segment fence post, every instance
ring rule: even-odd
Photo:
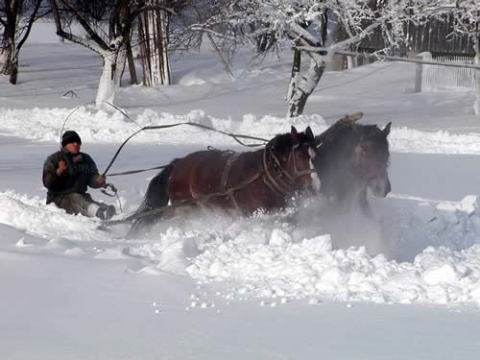
[[[415,87],[414,91],[417,92],[422,92],[422,86],[423,70],[423,66],[425,66],[421,63],[417,63],[416,66],[415,83]],[[432,58],[431,53],[427,52],[423,52],[416,55],[415,58],[422,60],[431,60]]]
[[[474,115],[479,116],[480,116],[480,70],[476,69],[474,71],[474,81],[475,97],[474,108],[473,106]],[[479,50],[480,42],[480,37],[477,41],[476,51],[476,55],[474,60],[474,64],[478,66],[479,64],[480,66],[480,48]]]

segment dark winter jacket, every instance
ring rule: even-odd
[[[74,157],[62,148],[61,150],[49,156],[44,163],[43,172],[43,184],[48,189],[47,196],[47,204],[53,202],[57,203],[61,199],[63,195],[73,193],[85,193],[88,186],[94,188],[101,187],[95,183],[95,178],[99,175],[96,164],[89,155],[81,152]],[[61,160],[64,160],[67,164],[67,170],[61,176],[57,176],[56,171]]]

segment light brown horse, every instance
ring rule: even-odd
[[[295,193],[311,186],[313,177],[317,176],[312,163],[316,153],[315,138],[309,126],[304,132],[298,132],[292,125],[290,133],[278,135],[269,141],[263,149],[250,152],[239,152],[212,150],[198,151],[181,158],[173,160],[169,165],[153,178],[148,187],[143,203],[134,215],[135,219],[131,233],[161,218],[167,206],[194,205],[231,210],[241,214],[250,214],[260,209],[268,211],[284,208]]]

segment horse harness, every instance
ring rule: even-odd
[[[301,184],[297,181],[300,177],[311,174],[316,170],[313,169],[298,171],[297,166],[295,152],[298,149],[299,145],[293,146],[289,153],[287,160],[287,165],[293,157],[293,169],[294,173],[293,176],[283,167],[280,161],[268,144],[263,153],[263,168],[265,175],[263,179],[266,185],[276,192],[284,196],[301,189]]]
[[[295,152],[299,145],[295,145],[289,152],[287,160],[287,164],[293,161],[294,174],[292,175],[283,167],[280,161],[271,148],[267,145],[262,154],[262,170],[255,174],[247,180],[233,187],[227,187],[228,183],[228,175],[239,154],[235,152],[230,153],[221,177],[220,191],[216,194],[207,195],[209,199],[216,196],[228,196],[237,210],[242,211],[235,198],[235,192],[244,188],[261,177],[264,183],[271,189],[282,196],[286,196],[300,189],[301,187],[297,178],[313,173],[314,169],[304,170],[299,171],[297,167]],[[195,197],[200,202],[206,197]]]
[[[228,175],[233,164],[235,162],[239,155],[239,153],[235,152],[230,152],[230,153],[226,162],[224,170],[222,173],[220,188],[220,192],[228,194],[229,195],[225,195],[230,198],[230,199],[234,205],[237,211],[241,211],[241,210],[236,200],[234,195],[234,191],[228,192],[229,189],[227,187],[228,179]],[[246,186],[252,182],[253,181],[249,181],[245,186],[242,186],[242,188]]]
[[[150,210],[142,214],[135,214],[125,219],[109,221],[108,224],[112,225],[135,220],[136,218],[153,215],[164,212],[168,208],[174,208],[186,205],[192,205],[196,204],[203,205],[212,199],[219,197],[229,197],[238,212],[242,212],[235,198],[234,193],[245,188],[256,181],[261,177],[264,183],[271,189],[279,195],[286,196],[300,189],[300,185],[296,179],[316,171],[313,169],[299,171],[297,168],[295,153],[299,145],[295,145],[290,151],[287,160],[287,165],[293,159],[293,164],[294,172],[293,176],[283,167],[280,161],[269,146],[267,145],[263,151],[262,156],[262,169],[246,180],[237,185],[227,187],[229,172],[240,154],[235,152],[229,152],[224,171],[222,172],[220,189],[218,192],[204,195],[198,195],[191,191],[192,199],[183,200],[177,203]]]

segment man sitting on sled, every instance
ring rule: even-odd
[[[48,190],[46,203],[54,203],[59,207],[66,210],[70,214],[81,214],[85,216],[91,217],[95,216],[103,220],[110,219],[116,212],[114,206],[94,201],[89,193],[87,193],[87,187],[96,188],[100,188],[105,187],[106,183],[105,177],[99,174],[95,162],[88,154],[80,152],[81,142],[80,136],[74,131],[66,131],[62,136],[61,146],[60,150],[50,155],[45,161],[43,169],[43,184]]]

